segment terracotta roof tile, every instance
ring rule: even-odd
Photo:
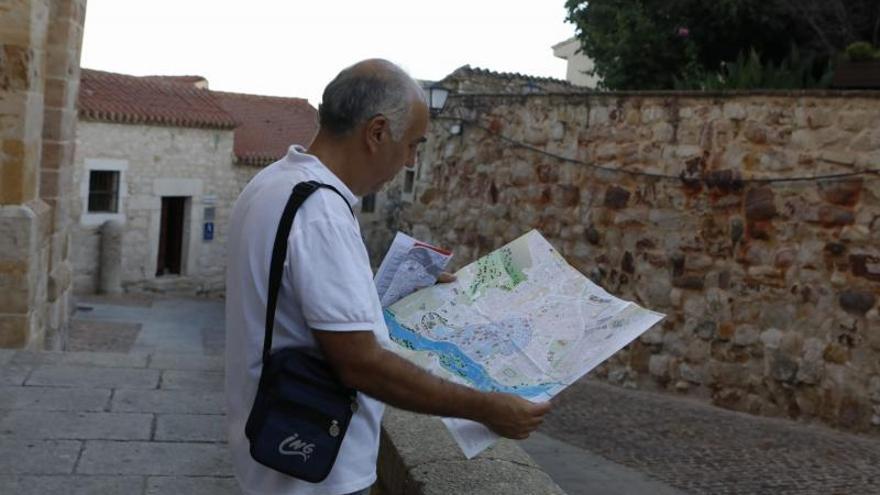
[[[520,94],[543,93],[579,93],[586,92],[585,88],[575,86],[567,81],[548,77],[534,76],[518,73],[498,72],[480,68],[472,68],[468,64],[457,69],[445,77],[439,84],[458,94]]]
[[[208,82],[206,78],[202,76],[196,75],[166,76],[168,75],[150,75],[148,76],[141,76],[142,79],[152,80],[160,82],[170,82],[187,84],[200,89],[208,89]]]
[[[276,97],[212,91],[222,106],[240,125],[236,128],[234,138],[234,152],[240,163],[252,165],[264,165],[281,158],[292,144],[309,145],[317,132],[317,110],[309,104],[307,100],[300,98]]]
[[[119,123],[197,127],[234,128],[234,151],[239,163],[251,165],[264,165],[281,158],[292,144],[309,145],[317,131],[317,110],[302,98],[275,97],[206,90],[207,80],[200,76],[131,76],[87,69],[83,69],[79,97],[79,114],[86,119]]]
[[[156,78],[146,78],[87,69],[82,69],[78,105],[79,115],[84,119],[131,124],[142,124],[230,129],[236,126],[235,120],[224,110],[211,92],[191,85],[163,81]]]
[[[541,82],[550,82],[563,85],[570,86],[571,82],[561,79],[548,77],[528,75],[520,73],[500,72],[468,65],[465,65],[455,70],[447,77],[479,75],[502,79],[513,80],[511,79]]]

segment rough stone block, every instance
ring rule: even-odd
[[[224,396],[222,392],[179,391],[161,390],[118,390],[114,393],[111,410],[115,412],[136,412],[192,414],[221,414],[224,410]]]
[[[779,329],[771,328],[761,333],[760,339],[764,344],[764,346],[770,349],[775,349],[779,347],[781,343],[782,339],[784,335]]]
[[[535,179],[535,171],[532,165],[527,162],[516,162],[511,168],[511,181],[514,186],[524,186],[533,183]],[[424,196],[423,201],[424,203]]]
[[[824,350],[823,355],[824,360],[830,363],[845,365],[850,359],[850,353],[847,348],[834,342],[827,344]]]
[[[679,367],[679,376],[683,379],[691,383],[702,384],[705,380],[705,372],[703,366],[689,364],[687,363],[682,363]]]
[[[209,392],[221,392],[224,388],[224,376],[222,372],[206,371],[194,371],[166,370],[162,372],[162,383],[161,388],[164,390],[183,390]]]
[[[872,152],[880,149],[880,131],[868,128],[864,130],[854,139],[850,145],[852,149],[857,151]]]
[[[705,275],[681,275],[673,278],[672,283],[674,287],[691,290],[703,290],[705,286]]]
[[[76,495],[129,495],[138,493],[142,490],[143,484],[141,477],[129,476],[124,477],[86,476],[73,476],[69,475],[55,476],[10,476],[0,476],[0,493],[13,495],[38,495],[55,494]],[[165,492],[169,493],[187,493],[185,492]]]
[[[26,315],[30,310],[30,306],[33,294],[33,291],[28,290],[29,278],[27,262],[11,263],[6,266],[11,270],[0,275],[0,313],[16,315]]]
[[[747,365],[735,363],[726,363],[715,361],[710,361],[707,366],[708,376],[712,383],[727,387],[745,387],[749,385],[751,373]]]
[[[745,108],[742,104],[738,103],[725,103],[723,106],[723,114],[725,118],[733,120],[743,120],[747,117],[747,113]]]
[[[749,142],[757,144],[766,144],[768,140],[768,129],[764,126],[750,121],[746,126],[743,132],[744,135]]]
[[[133,369],[121,368],[109,370],[100,368],[65,366],[48,366],[37,368],[25,383],[29,386],[43,386],[93,388],[120,388],[155,389],[159,382],[159,371],[147,369]]]
[[[847,208],[833,205],[822,205],[815,208],[810,208],[807,220],[811,222],[817,223],[826,228],[835,228],[853,224],[855,220],[853,211]]]
[[[0,432],[12,438],[33,439],[73,439],[144,440],[149,439],[152,422],[152,414],[76,412],[55,412],[15,410],[0,413]]]
[[[853,179],[855,180],[833,181],[825,181],[819,183],[819,193],[824,200],[837,205],[846,206],[852,206],[858,203],[863,183],[862,179]]]
[[[840,238],[843,241],[851,243],[859,243],[870,240],[871,230],[864,225],[857,224],[845,227],[841,229]],[[869,224],[869,222],[857,219],[857,223]]]
[[[825,365],[822,354],[822,348],[820,348],[817,356],[809,352],[800,363],[797,371],[796,378],[798,382],[814,385],[820,383],[824,375],[824,369]]]
[[[63,440],[49,440],[45,441],[4,438],[0,445],[0,474],[70,474],[73,470],[82,445],[81,441]]]
[[[233,473],[226,444],[201,444],[185,443],[88,441],[82,454],[77,470],[78,474],[104,474],[170,476],[229,476]]]
[[[0,348],[22,348],[26,347],[30,338],[33,324],[32,319],[29,315],[10,315],[0,315]]]
[[[733,344],[740,346],[748,346],[757,343],[760,337],[758,329],[752,325],[739,325],[736,329],[733,339]]]
[[[21,204],[32,200],[36,195],[36,167],[34,163],[37,159],[33,151],[37,143],[26,143],[19,140],[3,140],[0,150],[4,155],[3,171],[4,181],[0,183],[0,204]]]
[[[645,124],[649,124],[657,121],[667,119],[666,111],[667,110],[660,106],[649,106],[642,109],[641,118],[641,122]]]
[[[745,203],[745,213],[747,220],[751,222],[755,221],[770,220],[774,218],[777,214],[775,203],[775,196],[773,190],[769,187],[750,188],[746,194]]]
[[[857,276],[865,278],[874,281],[880,281],[880,256],[875,256],[871,254],[855,253],[849,256],[849,260],[852,267],[852,273]]]
[[[207,442],[225,442],[227,436],[225,416],[221,415],[164,414],[157,417],[157,425],[155,435],[155,441],[184,441]]]
[[[33,60],[33,54],[26,45],[6,44],[2,46],[4,63],[4,90],[9,91],[18,91],[25,92],[31,90],[31,85],[35,74],[31,67]]]
[[[838,300],[841,307],[848,312],[859,315],[864,315],[877,303],[877,297],[872,291],[864,291],[848,290],[840,293]]]
[[[564,207],[573,207],[578,205],[580,197],[580,191],[577,186],[565,185],[560,185],[553,189],[553,201],[557,206]]]
[[[871,400],[875,402],[880,403],[880,375],[876,375],[870,378],[868,389],[868,393]]]
[[[108,404],[110,399],[111,391],[102,389],[83,389],[6,386],[2,386],[0,390],[0,409],[11,410],[44,411],[103,411]]]
[[[626,207],[631,194],[628,190],[615,186],[610,186],[605,193],[604,205],[609,208],[618,209]]]
[[[649,360],[649,365],[648,365],[650,374],[656,379],[663,381],[670,379],[670,357],[665,355],[652,355]]]
[[[776,380],[788,382],[793,381],[797,373],[799,365],[797,359],[779,349],[772,349],[765,354],[766,360],[766,365],[765,374]]]

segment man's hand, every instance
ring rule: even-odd
[[[544,416],[549,412],[552,406],[550,402],[534,403],[515,395],[502,393],[490,393],[488,406],[483,417],[478,419],[498,435],[513,439],[526,439],[530,433],[537,429],[543,421]]]
[[[437,283],[449,283],[453,282],[458,278],[453,274],[445,271],[440,273],[437,277]]]

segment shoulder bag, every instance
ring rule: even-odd
[[[289,234],[296,211],[311,194],[320,188],[331,189],[345,199],[334,187],[309,180],[295,185],[278,225],[272,255],[269,282],[261,374],[257,394],[246,424],[245,432],[250,444],[250,453],[253,459],[270,468],[290,476],[313,483],[320,482],[328,476],[335,462],[352,415],[358,410],[357,392],[341,383],[329,365],[325,361],[296,348],[286,348],[271,352],[275,311],[280,287]]]

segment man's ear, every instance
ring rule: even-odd
[[[371,152],[375,152],[381,143],[388,139],[389,131],[389,120],[383,115],[377,115],[368,120],[365,126],[365,136],[367,147]]]

